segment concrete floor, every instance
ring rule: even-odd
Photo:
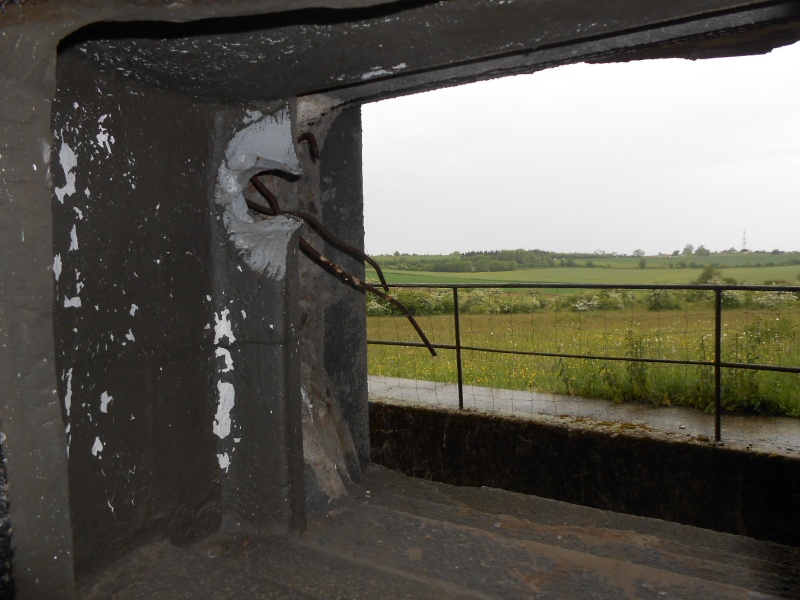
[[[88,599],[216,598],[346,598],[350,599],[439,598],[584,598],[609,599],[632,598],[800,598],[800,549],[656,520],[619,514],[487,488],[462,488],[412,479],[374,465],[366,468],[360,481],[349,489],[351,495],[324,514],[312,516],[304,536],[279,538],[247,536],[222,537],[181,549],[162,541],[143,548],[105,572],[103,578],[84,586],[80,597]]]
[[[650,404],[617,404],[610,401],[527,391],[509,390],[464,385],[464,405],[466,409],[602,430],[614,433],[623,425],[626,434],[639,434],[684,441],[706,443],[714,438],[714,415],[694,409],[679,407],[657,407]],[[721,421],[721,438],[724,444],[735,448],[800,457],[800,418],[751,416],[723,414]],[[458,407],[458,388],[453,384],[369,375],[369,397],[392,402],[452,409]]]

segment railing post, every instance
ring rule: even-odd
[[[721,368],[722,342],[722,290],[718,288],[714,290],[715,296],[715,343],[714,366],[715,404],[714,412],[715,416],[715,442],[720,443],[721,439]]]
[[[453,287],[454,315],[455,337],[457,369],[458,394],[459,402],[459,409],[463,410],[464,406],[463,395],[463,380],[462,367],[461,344],[460,328],[459,305],[458,287]]]

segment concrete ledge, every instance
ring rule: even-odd
[[[376,401],[370,403],[371,461],[415,477],[466,486],[489,486],[619,512],[661,519],[800,547],[800,458],[623,434],[613,435],[580,427],[552,424],[484,414],[401,406]]]

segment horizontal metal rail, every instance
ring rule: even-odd
[[[715,405],[715,442],[721,442],[721,369],[737,369],[800,374],[800,367],[723,361],[721,357],[722,349],[722,291],[758,291],[800,293],[800,286],[741,285],[719,284],[621,284],[579,283],[539,283],[521,282],[496,284],[487,283],[457,284],[390,284],[391,288],[422,289],[452,289],[454,306],[454,324],[455,344],[430,344],[434,349],[452,350],[456,352],[459,408],[463,410],[463,390],[462,351],[555,358],[664,364],[713,367],[714,371]],[[627,290],[673,290],[710,291],[714,293],[715,338],[714,343],[714,360],[689,360],[562,353],[491,348],[476,346],[462,345],[458,289],[596,289]],[[366,340],[371,345],[417,347],[427,347],[424,343],[389,340]]]

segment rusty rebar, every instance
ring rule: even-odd
[[[309,214],[301,211],[282,211],[278,199],[257,177],[252,176],[250,182],[269,204],[269,208],[245,198],[248,207],[258,213],[271,216],[284,214],[298,218],[306,222],[324,239],[334,246],[356,258],[360,258],[369,262],[376,270],[384,287],[388,291],[388,285],[379,266],[369,257],[365,253],[341,240],[324,227],[316,218]],[[324,270],[344,283],[363,293],[368,291],[400,309],[411,324],[431,354],[435,357],[437,353],[409,310],[397,299],[344,270],[320,253],[303,238],[299,238],[300,249],[307,257]]]
[[[340,239],[323,225],[315,216],[302,211],[285,211],[281,210],[277,199],[263,183],[256,179],[259,185],[255,185],[254,178],[250,180],[259,192],[270,204],[272,212],[266,212],[264,207],[247,199],[247,206],[257,212],[267,215],[286,214],[302,219],[327,242],[336,248],[348,254],[355,259],[365,261],[374,268],[384,290],[388,293],[389,287],[381,268],[376,261],[359,249]]]
[[[346,284],[362,292],[368,291],[390,303],[402,311],[433,357],[437,356],[436,351],[408,309],[398,300],[346,271],[334,263],[311,246],[306,240],[300,238],[300,249],[307,257],[324,270]]]
[[[312,162],[316,163],[319,159],[320,156],[318,144],[314,135],[310,132],[305,132],[297,138],[298,143],[307,142],[309,147],[309,152]]]
[[[278,199],[258,178],[258,176],[252,176],[249,181],[269,204],[272,210],[272,214],[277,216],[281,214],[281,211]],[[250,201],[248,201],[248,206],[252,208]]]

